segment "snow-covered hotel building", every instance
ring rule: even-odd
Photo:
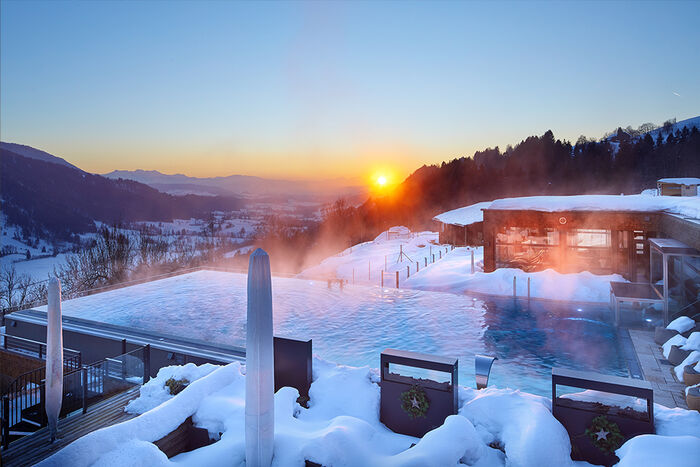
[[[650,260],[650,238],[672,238],[700,251],[700,197],[651,196],[647,195],[616,196],[612,195],[581,195],[577,196],[543,196],[503,199],[469,206],[438,215],[434,219],[442,224],[441,233],[457,228],[481,227],[484,251],[484,272],[491,272],[499,268],[513,267],[531,271],[550,268],[563,272],[589,271],[598,274],[620,274],[632,282],[648,280]]]

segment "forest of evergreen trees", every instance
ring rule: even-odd
[[[598,142],[581,136],[576,144],[556,139],[550,130],[539,136],[532,136],[502,152],[498,147],[476,152],[473,157],[460,157],[439,165],[423,166],[410,175],[390,196],[370,199],[356,209],[341,200],[328,210],[322,231],[331,232],[331,237],[343,238],[346,245],[369,240],[389,226],[403,224],[413,229],[434,228],[431,222],[432,217],[441,212],[483,201],[516,196],[590,194],[636,194],[647,188],[654,188],[657,178],[700,176],[700,133],[696,127],[677,129],[668,124],[656,131],[656,139],[648,133],[635,135],[634,131],[619,129]]]

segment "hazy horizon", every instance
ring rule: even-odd
[[[539,3],[397,3],[82,2],[1,2],[0,132],[3,141],[29,145],[63,158],[91,173],[141,169],[202,178],[237,174],[289,180],[365,179],[380,171],[399,181],[422,165],[442,162],[494,146],[502,148],[551,129],[557,138],[574,142],[581,134],[595,138],[616,127],[698,116],[700,112],[700,63],[695,59],[700,42],[696,21],[700,14],[700,4],[687,2]]]

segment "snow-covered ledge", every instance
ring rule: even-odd
[[[294,388],[283,388],[275,394],[275,437],[273,466],[304,465],[305,458],[324,465],[393,466],[442,466],[462,464],[473,466],[565,466],[576,464],[569,458],[570,444],[566,431],[551,414],[550,399],[510,389],[489,388],[481,391],[459,387],[459,415],[449,416],[443,425],[419,439],[394,433],[379,422],[379,375],[376,369],[341,366],[316,359],[308,409],[304,409],[295,402],[298,394]],[[197,466],[212,465],[243,465],[245,460],[244,422],[245,388],[244,367],[237,362],[224,367],[187,365],[164,368],[142,388],[141,396],[126,408],[142,415],[126,422],[94,432],[75,442],[45,461],[40,465],[134,465],[135,460],[150,467],[177,464]],[[621,465],[646,465],[635,463],[646,454],[666,460],[675,467],[692,466],[700,454],[700,413],[681,409],[669,409],[657,404],[655,408],[656,435],[633,438],[618,451],[622,458]],[[208,429],[212,438],[222,434],[218,442],[168,459],[152,442],[173,430],[191,415],[196,426]],[[194,381],[176,396],[171,396],[163,384],[170,377]]]

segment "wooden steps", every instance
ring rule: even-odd
[[[135,417],[134,415],[124,412],[124,408],[129,401],[138,397],[140,387],[135,387],[89,407],[88,412],[83,415],[81,411],[59,420],[58,425],[58,437],[54,443],[50,443],[50,434],[47,426],[30,435],[17,440],[11,443],[8,449],[1,452],[2,462],[2,467],[25,466],[32,465],[48,457],[77,439],[91,432],[101,428],[122,422]]]

